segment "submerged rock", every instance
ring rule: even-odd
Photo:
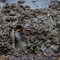
[[[4,3],[5,2],[7,1],[5,0],[0,0],[0,1]]]
[[[19,4],[21,4],[25,3],[25,1],[18,1]]]

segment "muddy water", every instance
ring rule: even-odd
[[[16,5],[18,1],[24,1],[26,2],[22,4],[25,6],[27,5],[31,8],[29,9],[37,9],[44,8],[48,8],[51,1],[52,0],[6,0],[6,2],[2,3],[1,1],[0,4],[0,11],[2,7],[7,3],[12,4],[12,3],[16,3]],[[56,0],[54,0],[54,1],[55,1]]]

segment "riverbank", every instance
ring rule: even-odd
[[[19,56],[27,55],[32,54],[44,54],[42,53],[53,54],[60,53],[60,2],[56,1],[58,2],[53,2],[49,7],[49,8],[42,9],[38,9],[34,10],[28,8],[30,7],[26,6],[25,7],[20,4],[16,5],[17,4],[5,4],[7,5],[3,7],[0,13],[0,54],[7,54]],[[32,37],[27,47],[26,46],[26,50],[23,50],[19,48],[19,50],[12,48],[11,44],[10,43],[10,35],[11,29],[17,25],[19,24],[23,24],[25,27],[28,26],[30,27],[32,33]]]

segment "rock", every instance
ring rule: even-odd
[[[34,3],[37,1],[30,1]]]
[[[52,1],[49,7],[55,9],[59,11],[60,9],[59,4],[60,6],[60,1]]]
[[[10,50],[11,49],[7,46],[9,45],[7,45],[3,43],[4,44],[0,44],[0,53],[3,54],[7,54]]]
[[[60,22],[57,22],[57,26],[60,30]]]
[[[7,13],[5,14],[10,13],[10,9],[4,9],[0,12],[5,13]]]
[[[5,2],[7,1],[5,0],[0,0],[0,1],[4,3]]]
[[[59,47],[56,45],[52,45],[51,44],[50,49],[57,50]]]
[[[8,14],[11,16],[15,16],[17,14],[13,11],[12,11]]]
[[[24,10],[27,9],[22,5],[19,6]]]
[[[25,3],[25,1],[18,1],[19,4],[21,4]]]
[[[14,17],[10,16],[5,16],[1,19],[5,19],[3,20],[10,22],[11,21],[15,21]]]
[[[31,8],[29,6],[25,6],[25,8]]]
[[[6,9],[10,8],[10,6],[8,2],[3,8]]]

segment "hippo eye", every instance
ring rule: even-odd
[[[16,31],[21,31],[22,30],[22,26],[21,25],[17,25],[15,28]]]

